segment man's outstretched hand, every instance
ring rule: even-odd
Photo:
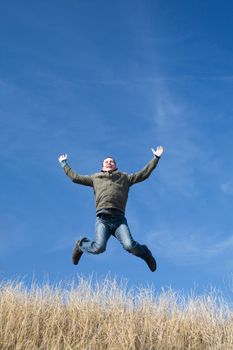
[[[162,146],[158,146],[156,150],[155,151],[152,147],[151,149],[154,155],[155,156],[159,157],[163,154],[164,150]]]
[[[63,154],[61,155],[60,155],[58,159],[61,164],[62,162],[67,160],[68,157],[67,154]]]

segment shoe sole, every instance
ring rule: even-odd
[[[78,264],[81,257],[83,253],[80,249],[79,246],[80,241],[77,241],[73,250],[72,255],[72,261],[74,265],[77,265]]]
[[[152,272],[156,271],[157,267],[156,261],[152,255],[146,262],[148,266],[151,271]]]

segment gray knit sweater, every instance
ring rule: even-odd
[[[105,172],[101,171],[92,175],[81,175],[71,169],[71,167],[66,163],[63,169],[68,177],[75,183],[92,187],[94,191],[96,204],[96,211],[106,208],[113,208],[119,210],[124,213],[128,197],[129,188],[134,184],[143,181],[148,178],[157,165],[160,157],[155,157],[141,170],[137,172],[130,174],[116,170],[112,172]]]

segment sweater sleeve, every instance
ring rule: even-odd
[[[156,157],[149,162],[144,168],[139,171],[128,175],[129,181],[130,186],[131,186],[136,183],[146,180],[151,174],[152,172],[156,167],[160,158],[156,156]]]
[[[64,171],[68,177],[72,180],[72,182],[83,185],[93,187],[93,180],[91,176],[87,175],[81,175],[76,172],[66,163],[63,167]]]

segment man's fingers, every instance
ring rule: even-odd
[[[67,154],[63,154],[61,155],[60,155],[58,159],[59,161],[60,162],[67,159]]]
[[[163,153],[163,147],[161,146],[157,146],[156,151],[152,148],[151,149],[154,155],[159,156]]]

